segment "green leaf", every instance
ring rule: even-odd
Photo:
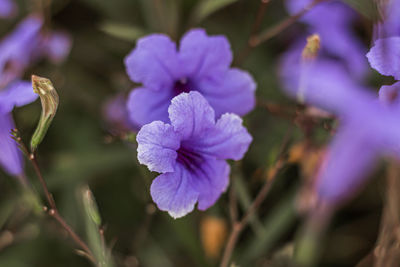
[[[196,6],[192,15],[192,20],[191,20],[193,24],[196,24],[200,22],[207,17],[219,10],[225,7],[238,1],[239,0],[200,0],[198,5]]]
[[[139,38],[147,34],[147,32],[143,29],[135,26],[118,23],[112,22],[104,22],[104,23],[100,25],[100,30],[104,32],[109,35],[119,39],[131,42],[131,41],[135,41]]]

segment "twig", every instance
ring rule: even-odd
[[[231,223],[232,225],[236,222],[238,217],[237,204],[237,199],[235,187],[232,183],[232,185],[229,192],[229,208]]]
[[[272,186],[272,185],[279,173],[277,170],[275,174],[271,179],[268,179],[258,193],[256,197],[253,201],[240,221],[235,220],[232,226],[232,230],[230,234],[221,260],[220,267],[227,267],[229,263],[230,259],[239,237],[242,231],[248,224],[250,219],[265,199]],[[283,168],[283,155],[288,142],[292,131],[292,127],[290,127],[286,133],[280,149],[276,163],[276,168],[279,170]]]
[[[250,34],[249,39],[247,40],[245,48],[239,54],[237,62],[233,63],[236,65],[241,65],[241,64],[246,56],[247,56],[251,49],[250,42],[258,32],[259,29],[267,7],[271,0],[261,0],[257,13],[256,18],[253,24]]]
[[[305,14],[312,9],[316,5],[325,0],[315,0],[305,7],[305,8],[283,20],[274,26],[264,31],[257,35],[253,35],[248,41],[247,45],[240,54],[237,61],[237,65],[242,64],[245,59],[250,53],[253,49],[262,43],[265,42],[274,37],[286,29],[294,23]]]
[[[64,219],[60,214],[57,207],[53,197],[49,190],[40,170],[35,154],[31,153],[28,148],[22,140],[17,129],[13,129],[12,132],[12,137],[18,144],[23,153],[27,156],[33,167],[43,190],[50,209],[46,207],[43,209],[52,217],[67,231],[70,236],[79,247],[84,251],[83,255],[84,255],[92,262],[97,265],[95,258],[92,252],[85,242],[80,238]]]

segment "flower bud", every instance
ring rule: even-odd
[[[101,226],[101,216],[100,216],[96,202],[90,189],[87,186],[82,189],[82,194],[84,209],[89,218],[99,227]]]
[[[31,139],[31,152],[33,153],[37,148],[44,138],[49,127],[56,113],[59,103],[59,98],[57,93],[50,80],[46,78],[43,78],[32,74],[32,81],[33,91],[38,94],[41,100],[42,110],[41,116],[37,127]]]

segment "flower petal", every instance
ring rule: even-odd
[[[139,130],[131,121],[128,112],[126,103],[127,101],[124,94],[120,93],[107,100],[102,107],[102,114],[105,120],[109,125],[111,131],[116,130],[120,130],[127,131],[131,130],[135,132]]]
[[[0,87],[7,85],[10,82],[21,75],[24,70],[31,61],[35,50],[36,50],[41,38],[40,31],[44,21],[39,17],[35,16],[29,16],[20,23],[15,30],[4,39],[0,44]]]
[[[172,99],[171,104],[168,109],[169,117],[176,132],[182,136],[182,140],[193,139],[202,135],[210,128],[214,127],[215,121],[214,111],[204,97],[198,91],[192,91],[188,93],[182,93]]]
[[[390,0],[386,1],[379,2],[380,13],[381,11],[383,15],[383,21],[376,22],[374,36],[376,38],[383,38],[390,37],[399,36],[400,32],[400,20],[398,19],[400,16],[400,1],[396,0]]]
[[[17,11],[17,7],[13,0],[0,0],[0,18],[10,18],[16,15]]]
[[[334,60],[317,58],[315,61],[301,61],[301,49],[296,48],[286,53],[283,58],[280,72],[281,80],[283,84],[285,92],[291,96],[307,103],[322,108],[326,110],[340,115],[352,113],[355,106],[367,99],[376,98],[357,83],[343,67],[340,63]]]
[[[178,63],[178,57],[175,43],[167,36],[162,34],[153,34],[138,40],[136,47],[125,59],[125,64],[128,74],[133,81],[139,83],[143,83],[144,87],[154,90],[168,89],[172,87],[176,79],[181,78],[178,71],[181,67]]]
[[[179,56],[181,63],[181,65],[185,67],[185,74],[190,78],[216,78],[223,74],[223,72],[227,71],[232,61],[232,54],[229,42],[226,37],[221,35],[213,36],[207,36],[205,30],[201,29],[194,29],[185,34],[182,39],[180,45]]]
[[[160,210],[167,211],[174,218],[178,218],[183,216],[192,211],[198,199],[199,193],[193,188],[191,183],[193,179],[191,173],[186,170],[181,164],[177,164],[174,172],[170,173],[166,173],[158,176],[153,182],[150,189],[151,195],[153,200],[157,205]]]
[[[6,113],[11,112],[14,106],[19,107],[30,103],[34,101],[38,98],[38,95],[33,92],[32,83],[25,81],[16,81],[11,84],[7,87],[5,91],[0,91],[0,113]]]
[[[367,53],[367,57],[369,61],[371,66],[383,75],[392,76],[397,80],[400,80],[400,37],[389,37],[391,38],[379,39],[377,40],[371,50]]]
[[[0,164],[7,173],[11,175],[17,176],[23,174],[23,162],[21,153],[17,147],[16,143],[11,137],[11,129],[15,128],[14,123],[12,119],[11,114],[4,114],[0,113]]]
[[[72,41],[71,37],[67,34],[63,32],[52,32],[52,33],[48,35],[44,41],[44,42],[43,46],[45,50],[44,52],[53,63],[59,63],[63,61],[68,55],[71,49],[72,45]]]
[[[199,193],[198,200],[198,210],[206,210],[216,202],[220,196],[226,189],[229,183],[230,166],[223,160],[216,159],[212,158],[207,158],[199,167],[195,173],[195,177],[191,181],[193,189]]]
[[[244,115],[253,109],[255,105],[255,94],[256,84],[250,74],[244,71],[234,68],[226,72],[223,79],[218,81],[206,79],[200,80],[195,83],[198,84],[198,89],[204,96],[215,110],[216,116],[218,118],[223,114],[228,112],[237,114],[241,116]]]
[[[363,129],[362,125],[358,124],[349,124],[340,129],[333,141],[320,171],[317,183],[317,193],[322,200],[332,203],[342,201],[350,197],[366,180],[368,174],[374,167],[378,156],[376,148],[369,138],[371,133]]]
[[[214,156],[220,159],[227,159],[240,160],[247,151],[252,139],[251,135],[247,132],[246,128],[242,124],[242,120],[239,116],[232,114],[224,114],[217,122],[215,127],[210,130],[200,138],[191,140],[190,147],[194,150],[201,153]]]
[[[146,88],[139,88],[131,91],[127,103],[127,107],[129,114],[129,116],[133,124],[140,127],[144,125],[153,121],[158,120],[165,122],[169,122],[168,115],[168,109],[171,100],[173,96],[170,90],[166,90],[154,91]]]
[[[162,173],[174,171],[175,163],[177,155],[176,151],[180,145],[180,141],[179,136],[175,134],[173,127],[160,121],[155,121],[151,123],[143,126],[137,135],[138,149],[137,147],[138,155],[138,159],[140,163],[146,165],[150,171],[154,171]]]

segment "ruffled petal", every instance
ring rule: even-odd
[[[166,173],[158,176],[153,182],[151,186],[150,191],[153,200],[157,205],[160,210],[166,211],[174,218],[178,218],[187,214],[193,210],[200,194],[193,188],[192,183],[193,178],[191,173],[185,169],[181,164],[177,164],[174,173]]]
[[[391,38],[379,39],[377,40],[371,50],[367,53],[367,57],[369,61],[371,66],[383,75],[392,76],[397,80],[400,80],[400,37],[389,37]]]
[[[181,66],[184,66],[185,74],[190,78],[205,78],[218,79],[224,72],[228,70],[232,60],[232,54],[229,42],[226,37],[221,35],[213,36],[207,36],[205,30],[201,29],[194,29],[185,34],[182,39],[180,44],[179,57],[181,62]]]
[[[171,89],[176,79],[181,78],[178,70],[183,67],[179,65],[176,47],[175,43],[167,36],[162,34],[153,34],[138,40],[136,47],[125,59],[125,64],[128,74],[133,82],[142,83],[146,88],[154,90],[166,90]]]
[[[242,120],[239,116],[232,114],[224,114],[217,122],[215,127],[206,132],[201,138],[193,139],[190,142],[190,148],[203,154],[214,156],[219,159],[227,159],[240,160],[247,151],[252,139],[251,135],[247,132],[246,128],[242,124]]]
[[[373,170],[376,160],[379,155],[374,144],[369,137],[371,133],[367,131],[359,124],[349,124],[339,130],[333,141],[320,171],[317,183],[317,192],[320,199],[329,203],[335,203],[349,198],[365,181],[368,177],[368,173]]]
[[[216,202],[220,196],[226,189],[229,183],[229,179],[230,167],[224,160],[220,160],[212,158],[207,158],[198,168],[195,172],[195,177],[191,180],[193,189],[198,192],[198,210],[206,210]]]
[[[182,140],[194,139],[201,136],[209,129],[215,126],[215,119],[214,111],[204,97],[198,91],[192,91],[188,93],[182,93],[172,99],[171,104],[168,109],[169,117],[176,132],[181,136]]]
[[[0,91],[0,112],[5,113],[11,112],[14,106],[19,107],[30,103],[34,101],[38,98],[38,95],[33,92],[32,83],[25,81],[16,81],[11,84],[7,87],[5,91]]]
[[[168,109],[171,100],[173,96],[171,92],[166,90],[155,91],[144,88],[133,89],[130,94],[127,103],[127,107],[129,114],[132,123],[139,127],[156,120],[159,120],[165,122],[169,122],[168,115]]]
[[[21,175],[23,172],[23,162],[21,153],[18,148],[16,143],[11,137],[11,129],[15,128],[14,123],[12,119],[11,114],[4,114],[0,113],[0,164],[3,169],[9,174],[15,176]]]
[[[138,148],[137,149],[139,162],[147,166],[150,171],[154,171],[162,173],[169,172],[173,172],[176,164],[177,153],[176,151],[180,145],[180,140],[178,135],[174,131],[173,127],[160,121],[156,121],[143,126],[137,135]]]
[[[218,81],[207,79],[203,79],[196,82],[198,90],[203,94],[213,108],[214,108],[216,117],[218,118],[223,114],[228,112],[237,114],[243,116],[254,108],[255,104],[255,94],[256,84],[251,75],[247,72],[233,68],[223,74],[223,79]]]

